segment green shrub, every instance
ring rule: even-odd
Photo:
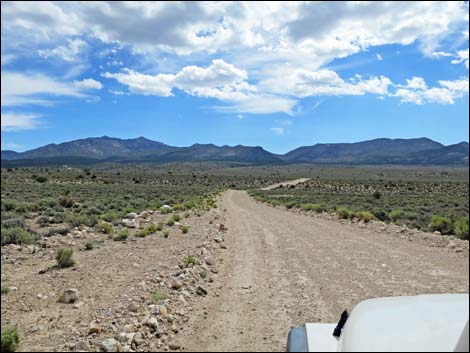
[[[10,293],[10,288],[6,286],[1,286],[1,294],[4,295],[2,294],[6,294]]]
[[[1,229],[1,245],[14,244],[30,244],[34,243],[35,239],[33,235],[26,230],[20,227],[6,228],[2,226]]]
[[[16,327],[6,326],[5,326],[1,328],[1,352],[15,352],[18,348],[20,341],[20,340]]]
[[[88,215],[73,213],[67,213],[65,221],[74,227],[77,227],[81,225],[85,225],[91,227],[95,226],[98,222],[98,218],[94,215]]]
[[[101,231],[106,234],[110,235],[114,233],[114,229],[112,225],[108,223],[102,222],[100,222],[98,226],[100,230]]]
[[[10,219],[9,219],[2,221],[2,227],[7,228],[23,228],[25,227],[25,223],[23,218],[12,218]]]
[[[181,218],[179,214],[174,214],[172,217],[173,221],[178,222],[179,222]]]
[[[158,231],[162,231],[163,229],[163,223],[161,222],[159,222],[156,227],[157,232]]]
[[[60,268],[66,268],[74,266],[75,262],[73,259],[73,249],[69,248],[62,248],[57,251],[56,256],[57,266]]]
[[[90,250],[94,249],[94,245],[95,247],[94,241],[87,241],[85,245],[85,250]]]
[[[190,213],[189,212],[185,212],[184,214],[184,218],[189,218],[190,217]]]
[[[166,224],[169,226],[173,226],[175,222],[171,217],[167,222]]]
[[[403,210],[399,209],[394,209],[396,210],[392,210],[389,214],[389,218],[393,221],[391,222],[395,222],[400,219],[404,218],[405,212]]]
[[[187,266],[192,266],[196,265],[196,258],[193,256],[188,256],[183,259],[183,263]]]
[[[431,223],[430,227],[432,231],[438,231],[442,234],[451,234],[453,230],[453,226],[452,221],[451,219],[445,216],[433,215],[431,219]]]
[[[69,195],[65,195],[65,196],[60,197],[58,201],[59,205],[65,208],[70,208],[74,205],[74,201]]]
[[[117,235],[113,237],[113,240],[116,241],[123,241],[128,239],[129,235],[129,231],[126,227],[125,229],[120,230]]]
[[[459,238],[468,240],[469,238],[469,217],[467,216],[456,221],[455,224],[455,232],[456,234]]]
[[[138,237],[146,237],[146,236],[154,233],[157,231],[157,227],[153,224],[146,227],[135,235]]]
[[[160,213],[163,214],[167,214],[171,212],[171,209],[167,208],[163,208],[163,207],[159,209]]]
[[[374,209],[372,212],[374,216],[378,219],[382,221],[390,221],[389,215],[384,211],[379,209]]]
[[[340,219],[346,219],[350,218],[351,212],[351,211],[345,208],[341,207],[336,210],[337,216]]]
[[[108,212],[101,215],[100,218],[105,221],[108,222],[112,222],[112,223],[119,219],[120,216],[118,212],[116,211],[108,211]]]
[[[184,234],[188,233],[189,229],[190,228],[186,225],[183,225],[181,228],[182,233]]]
[[[165,300],[169,299],[169,295],[163,292],[156,291],[152,293],[151,297],[153,301],[153,302],[158,303]]]
[[[43,183],[47,181],[47,177],[43,176],[36,176],[34,179],[35,181],[39,183]]]
[[[163,236],[166,238],[170,237],[169,236],[169,230],[168,232],[167,230],[163,232]]]
[[[370,221],[375,219],[374,215],[371,212],[367,211],[360,211],[356,213],[356,217],[361,220],[365,223],[366,223]]]

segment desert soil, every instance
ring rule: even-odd
[[[185,235],[176,227],[172,227],[169,238],[153,235],[124,242],[115,242],[91,229],[75,230],[70,236],[47,238],[43,248],[33,254],[28,247],[7,246],[2,248],[2,284],[18,289],[2,296],[1,320],[18,326],[22,339],[21,349],[28,351],[96,350],[112,347],[124,351],[181,350],[192,351],[284,351],[288,332],[291,327],[308,322],[336,322],[344,309],[351,309],[362,300],[375,297],[439,293],[469,293],[469,261],[468,242],[449,237],[426,233],[377,222],[365,224],[338,220],[331,216],[275,208],[253,200],[246,192],[230,190],[219,196],[218,209],[181,220],[192,228]],[[77,264],[74,268],[49,271],[38,275],[40,270],[53,265],[55,250],[65,244],[74,247]],[[66,288],[76,288],[79,294],[79,304],[63,304],[56,301]],[[155,214],[137,219],[143,224],[156,222],[169,216]],[[182,259],[188,255],[194,255],[197,261],[195,268],[184,266]],[[98,245],[93,251],[82,251],[84,242],[95,239]],[[154,300],[155,292],[168,294],[167,300]],[[158,327],[147,324],[152,316],[158,320]]]

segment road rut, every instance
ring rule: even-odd
[[[248,196],[247,192],[230,190],[222,195],[220,206],[227,220],[228,231],[225,236],[226,251],[216,288],[197,305],[196,312],[200,312],[190,328],[181,338],[182,345],[186,351],[285,351],[286,339],[290,327],[308,322],[336,322],[341,312],[368,298],[431,293],[467,293],[469,286],[469,268],[468,251],[457,254],[446,249],[428,246],[374,230],[294,213],[257,202]]]

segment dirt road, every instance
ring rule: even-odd
[[[228,231],[225,236],[225,243],[228,248],[216,289],[211,290],[211,294],[197,304],[195,312],[200,313],[191,324],[192,329],[184,333],[181,342],[186,351],[284,351],[288,332],[291,327],[306,322],[336,322],[343,309],[351,308],[357,303],[367,298],[428,293],[444,293],[469,292],[469,265],[468,250],[458,253],[445,248],[440,248],[418,241],[411,241],[403,236],[378,231],[372,227],[366,227],[297,214],[256,202],[243,191],[229,191],[223,194],[220,206],[227,221]]]
[[[279,187],[282,186],[286,187],[291,185],[295,185],[305,182],[311,179],[309,178],[300,178],[294,180],[286,181],[276,184],[271,185],[263,188],[260,190],[271,190]]]

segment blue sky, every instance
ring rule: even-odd
[[[399,138],[428,137],[446,144],[468,141],[469,117],[468,88],[468,4],[463,2],[349,3],[174,3],[62,3],[2,2],[2,117],[2,149],[26,150],[50,143],[58,143],[80,138],[104,135],[123,138],[143,136],[172,145],[183,146],[200,143],[259,145],[272,152],[283,153],[302,145],[331,142],[352,142],[381,137]]]

